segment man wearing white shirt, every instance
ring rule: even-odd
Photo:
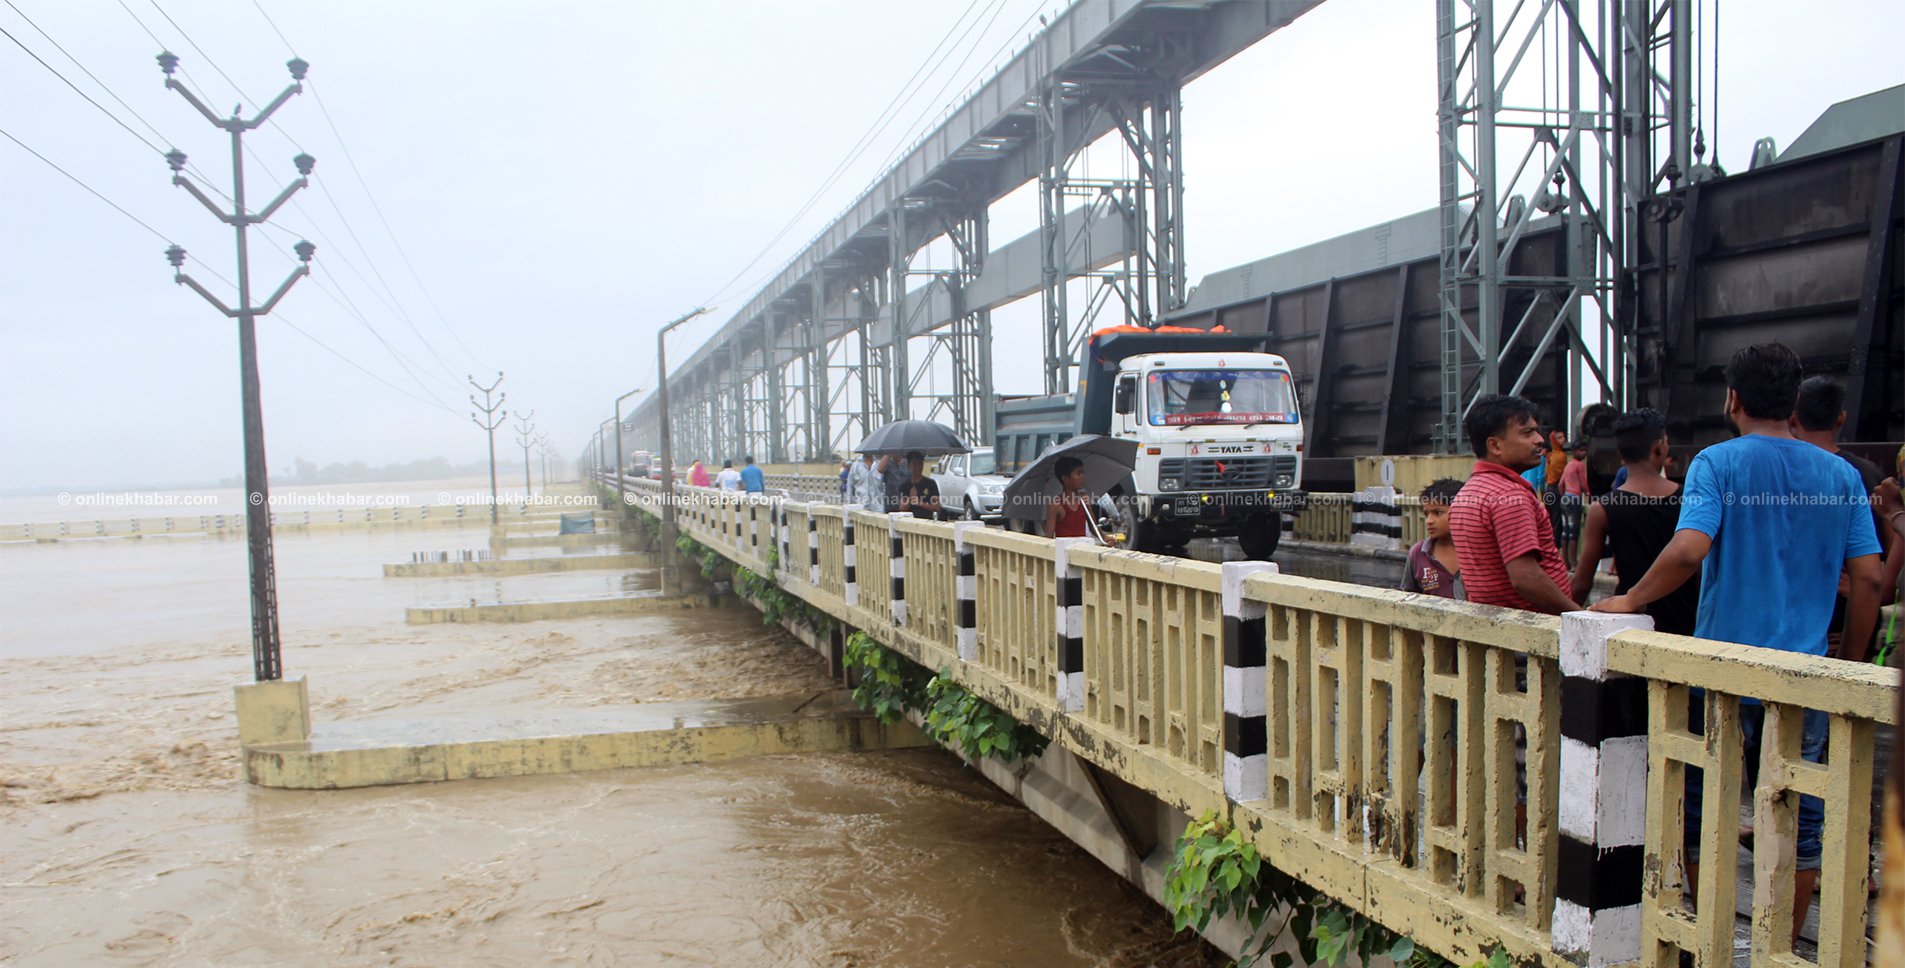
[[[716,476],[716,486],[725,491],[739,491],[741,484],[741,475],[733,466],[731,461],[725,461],[722,469]]]

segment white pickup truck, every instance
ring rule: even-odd
[[[940,487],[941,506],[945,515],[962,517],[968,520],[997,520],[1001,517],[1004,489],[1011,476],[995,473],[994,452],[992,448],[979,448],[968,454],[943,457],[936,466],[932,475]]]

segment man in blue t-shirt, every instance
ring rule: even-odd
[[[743,490],[747,493],[764,493],[764,475],[752,456],[746,456],[745,465],[739,472]]]
[[[1702,590],[1694,632],[1696,637],[1824,656],[1841,569],[1850,577],[1842,658],[1860,662],[1876,620],[1880,589],[1879,551],[1862,482],[1848,462],[1792,436],[1788,425],[1801,377],[1800,361],[1790,349],[1776,342],[1744,347],[1726,365],[1725,415],[1742,436],[1701,450],[1691,461],[1682,494],[1678,531],[1649,570],[1625,595],[1615,596],[1595,606],[1598,611],[1638,613],[1700,571]],[[1797,847],[1794,934],[1804,922],[1820,869],[1823,804],[1817,798],[1801,796]],[[1690,881],[1697,880],[1700,779],[1690,768],[1686,805]],[[1740,707],[1749,774],[1757,764],[1764,707],[1749,698]],[[1803,717],[1801,752],[1807,761],[1823,762],[1827,718],[1810,709]]]

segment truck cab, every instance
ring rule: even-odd
[[[1133,475],[1110,495],[1119,508],[1129,547],[1152,551],[1173,550],[1195,537],[1237,537],[1246,555],[1262,559],[1273,554],[1281,535],[1281,514],[1305,507],[1302,459],[1304,428],[1290,367],[1281,356],[1264,352],[1264,336],[1190,330],[1117,328],[1092,334],[1084,348],[1077,393],[1001,401],[996,408],[995,444],[1001,469],[1009,472],[1025,465],[1047,445],[1083,432],[1133,440],[1139,445]]]
[[[1258,352],[1182,352],[1133,355],[1122,360],[1115,375],[1110,436],[1135,440],[1140,448],[1128,498],[1135,506],[1127,522],[1147,545],[1171,547],[1197,536],[1237,536],[1251,557],[1269,557],[1281,536],[1281,512],[1300,510],[1305,502],[1302,480],[1303,427],[1289,365],[1281,356]]]

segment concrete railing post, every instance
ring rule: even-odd
[[[857,561],[854,513],[852,507],[842,508],[843,526],[843,564],[844,568],[843,597],[848,607],[857,607],[859,600],[857,581]]]
[[[1223,666],[1223,784],[1226,797],[1239,803],[1268,799],[1266,606],[1242,596],[1244,579],[1253,574],[1279,574],[1276,564],[1246,561],[1222,563],[1221,589]]]
[[[1651,616],[1571,612],[1562,614],[1558,662],[1561,674],[1559,820],[1560,835],[1556,900],[1551,939],[1553,950],[1592,968],[1640,959],[1648,752],[1646,680],[1607,673],[1607,638],[1625,630],[1654,628]]]
[[[1075,712],[1084,710],[1086,686],[1083,659],[1082,570],[1069,563],[1069,552],[1071,548],[1087,543],[1086,538],[1059,538],[1054,540],[1056,609],[1055,624],[1059,662],[1057,682],[1057,702],[1062,712]]]
[[[981,521],[963,521],[953,524],[953,537],[956,561],[955,594],[956,609],[955,624],[956,649],[960,660],[968,662],[977,661],[976,624],[976,558],[967,536],[972,529],[985,527]]]
[[[892,619],[896,626],[904,626],[906,617],[905,586],[905,566],[903,536],[899,526],[900,520],[914,517],[910,512],[889,512],[888,517],[890,600]]]

